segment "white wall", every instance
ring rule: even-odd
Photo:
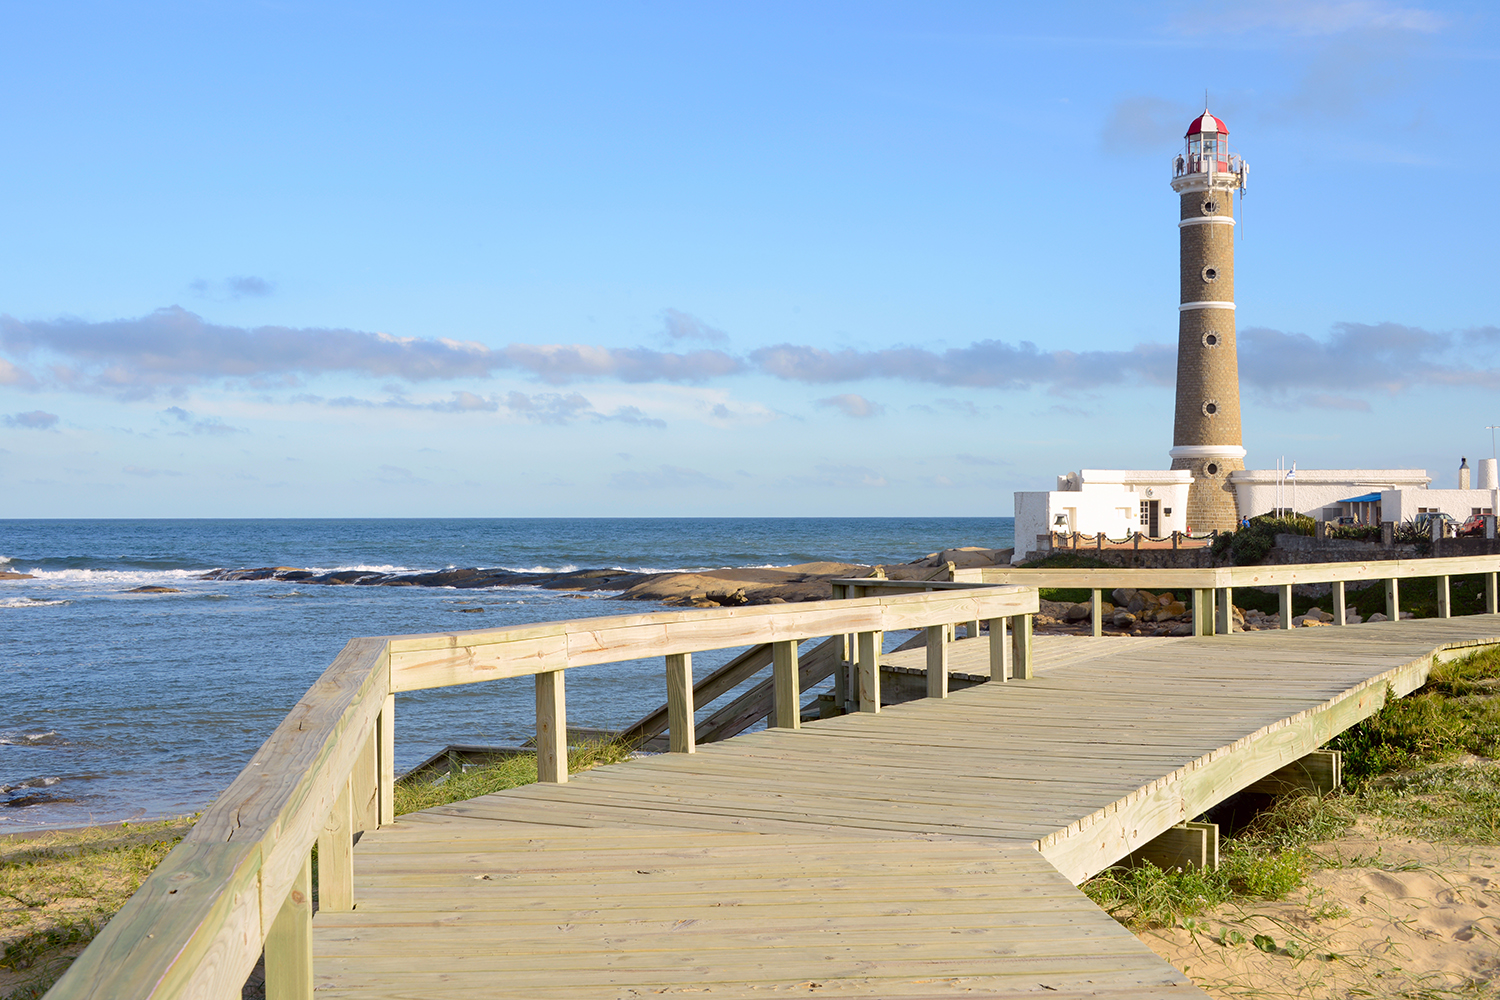
[[[1399,523],[1415,518],[1419,508],[1436,509],[1451,516],[1460,522],[1467,520],[1475,507],[1495,511],[1497,499],[1495,490],[1441,490],[1424,489],[1382,491],[1382,519]]]
[[[1022,561],[1036,551],[1037,536],[1053,531],[1076,531],[1091,535],[1102,531],[1108,538],[1123,539],[1140,530],[1139,505],[1145,499],[1161,501],[1160,535],[1186,530],[1186,502],[1192,476],[1184,471],[1086,470],[1057,477],[1059,491],[1015,492],[1015,562]],[[1057,515],[1063,515],[1066,524],[1058,526]]]
[[[1280,504],[1319,520],[1323,518],[1324,509],[1336,506],[1338,501],[1369,493],[1395,489],[1424,490],[1430,481],[1424,470],[1407,469],[1383,470],[1299,470],[1294,480],[1285,482],[1280,491]],[[1235,487],[1239,511],[1247,517],[1264,514],[1278,507],[1278,486],[1282,474],[1276,470],[1248,470],[1231,473],[1230,482]],[[1382,505],[1382,519],[1391,520],[1391,514]]]

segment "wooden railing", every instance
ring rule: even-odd
[[[798,644],[805,639],[848,635],[857,650],[861,710],[880,711],[878,657],[886,630],[929,629],[929,695],[946,697],[946,643],[952,622],[990,621],[991,653],[1030,667],[1030,616],[1038,607],[1036,591],[1008,585],[788,605],[713,609],[555,622],[520,628],[351,640],[253,757],[248,765],[48,993],[53,1000],[210,997],[235,998],[263,952],[268,1000],[311,1000],[313,993],[311,850],[318,846],[318,909],[344,912],[354,907],[353,845],[358,832],[393,822],[394,695],[398,692],[534,675],[538,770],[541,781],[567,781],[564,671],[596,664],[665,656],[671,749],[694,751],[692,653],[768,642],[773,646],[774,726],[800,726]]]
[[[1496,614],[1500,590],[1500,555],[1476,556],[1261,566],[1237,566],[1206,568],[1149,568],[1034,569],[993,567],[956,570],[954,580],[971,584],[1015,584],[1043,588],[1091,590],[1091,617],[1095,636],[1101,634],[1103,594],[1118,588],[1193,591],[1193,634],[1206,635],[1232,633],[1232,593],[1235,588],[1276,587],[1279,594],[1280,628],[1292,628],[1292,587],[1301,584],[1330,583],[1334,625],[1345,625],[1346,584],[1358,581],[1385,581],[1386,618],[1399,620],[1400,580],[1416,578],[1436,578],[1438,617],[1450,617],[1452,610],[1450,583],[1453,576],[1483,575],[1485,582],[1485,613]]]

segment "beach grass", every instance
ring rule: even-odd
[[[13,986],[4,993],[5,1000],[25,1000],[42,995],[63,971],[75,953],[89,942],[192,826],[192,817],[103,828],[50,832],[31,837],[0,840],[0,971]]]
[[[1403,699],[1389,698],[1379,712],[1337,737],[1329,746],[1343,751],[1346,789],[1326,796],[1305,795],[1279,800],[1238,835],[1222,841],[1220,869],[1163,871],[1151,865],[1111,868],[1085,883],[1083,889],[1095,902],[1131,929],[1177,926],[1236,898],[1279,900],[1302,885],[1313,868],[1341,863],[1315,855],[1311,845],[1332,840],[1352,826],[1361,814],[1381,818],[1391,828],[1428,841],[1492,845],[1500,844],[1500,733],[1500,649],[1488,649],[1435,667],[1423,688]]]

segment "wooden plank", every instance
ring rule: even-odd
[[[948,697],[948,644],[946,630],[942,625],[926,627],[926,692],[928,697],[942,699]],[[975,627],[974,636],[978,634],[977,623],[973,623]]]
[[[1386,616],[1389,621],[1396,622],[1400,621],[1399,602],[1399,579],[1392,577],[1385,581]]]
[[[883,632],[859,632],[856,637],[857,653],[858,710],[863,713],[877,713],[881,711],[879,659],[883,640]]]
[[[772,725],[778,728],[797,729],[801,727],[801,694],[798,671],[798,642],[788,640],[772,644],[773,668],[774,707]]]
[[[1096,587],[1091,589],[1090,610],[1091,634],[1097,638],[1103,636],[1103,609],[1102,590]]]
[[[1216,870],[1219,866],[1219,829],[1217,824],[1190,821],[1169,828],[1127,856],[1124,863],[1133,867],[1149,862],[1163,871],[1198,869]]]
[[[1215,602],[1216,614],[1214,630],[1216,634],[1225,635],[1234,633],[1233,600],[1233,588],[1225,587],[1215,591]]]
[[[568,779],[568,758],[564,670],[536,674],[535,684],[537,768],[539,781],[551,783],[565,783]]]
[[[1032,656],[1032,620],[1030,616],[1015,616],[1010,619],[1012,636],[1011,657],[1011,675],[1017,679],[1030,680],[1034,676]]]
[[[1340,787],[1342,778],[1342,753],[1335,750],[1315,750],[1292,763],[1280,768],[1263,778],[1247,786],[1245,791],[1273,795],[1307,794],[1322,795],[1331,794]]]
[[[670,738],[670,751],[676,753],[694,753],[696,748],[691,656],[690,652],[666,655],[666,680]]]
[[[1447,574],[1436,577],[1437,618],[1451,618],[1451,601],[1450,578]]]
[[[1293,617],[1292,584],[1281,584],[1277,588],[1279,607],[1279,629],[1284,630],[1289,630],[1293,628]]]
[[[394,694],[387,694],[377,720],[377,729],[379,768],[378,790],[379,794],[379,810],[378,821],[381,826],[394,822],[394,785],[395,775],[394,752]]]
[[[311,866],[310,855],[305,861],[265,939],[265,984],[266,1000],[312,1000],[314,990],[313,969]]]
[[[317,840],[318,856],[318,894],[320,911],[338,912],[352,910],[354,906],[353,877],[353,847],[354,821],[352,803],[352,780],[336,801]]]

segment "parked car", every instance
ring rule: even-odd
[[[1450,515],[1442,512],[1431,511],[1417,513],[1413,520],[1414,525],[1424,536],[1430,533],[1432,529],[1431,525],[1433,520],[1440,520],[1444,522],[1443,535],[1448,536],[1454,534],[1459,527],[1459,522]]]
[[[1485,515],[1479,514],[1473,514],[1466,520],[1458,531],[1459,536],[1474,536],[1483,537],[1485,533]]]

